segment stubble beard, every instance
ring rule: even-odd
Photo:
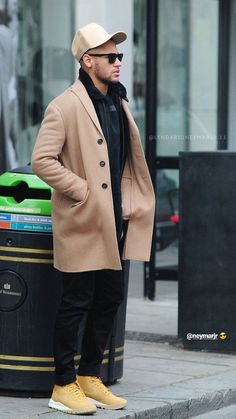
[[[96,75],[97,79],[105,85],[108,86],[112,84],[115,84],[119,82],[119,79],[115,80],[111,80],[110,78],[101,77],[103,76],[99,75],[99,72],[97,68],[96,69]]]
[[[115,84],[119,82],[119,80],[112,80],[107,78],[99,77],[101,76],[97,77],[99,76],[96,77],[100,80],[99,81],[108,86],[112,84]]]

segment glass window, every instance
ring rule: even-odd
[[[159,0],[158,19],[158,97],[157,120],[157,155],[177,155],[180,150],[213,150],[217,148],[217,70],[218,48],[218,2],[214,0]]]
[[[179,188],[178,170],[165,170],[157,170],[156,175],[157,203],[156,226],[156,250],[158,253],[156,259],[156,268],[177,269],[178,263],[178,198]]]
[[[18,13],[17,0],[0,0],[0,170],[3,171],[17,164],[16,148],[17,134],[17,95],[16,72],[16,61],[18,37]]]
[[[19,0],[19,38],[17,68],[19,123],[17,139],[18,161],[19,165],[25,165],[30,159],[32,150],[43,115],[46,106],[52,99],[70,85],[74,78],[74,60],[70,52],[69,46],[73,35],[74,26],[73,17],[73,0],[34,0],[34,2],[27,0]]]
[[[179,151],[190,150],[217,150],[217,97],[218,45],[218,2],[214,0],[158,0],[158,70],[157,74],[158,78],[157,85],[158,96],[157,117],[157,156],[178,156]],[[178,261],[178,191],[179,185],[178,170],[163,170],[157,170],[156,181],[158,202],[156,223],[157,231],[157,247],[158,255],[156,259],[157,268],[177,269]]]
[[[146,1],[140,0],[135,0],[133,5],[134,9],[133,41],[133,110],[133,115],[138,126],[143,144],[145,137],[145,95],[146,73]]]

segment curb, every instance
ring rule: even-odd
[[[145,409],[141,411],[126,413],[122,415],[117,417],[116,419],[177,419],[192,418],[202,414],[205,414],[214,410],[218,410],[236,403],[236,388],[222,390],[210,393],[206,393],[199,397],[176,401],[158,400],[159,406],[154,407]],[[129,404],[133,403],[134,400],[131,396],[131,401]]]
[[[178,344],[182,344],[182,340],[176,336],[174,335],[166,335],[154,333],[150,333],[133,331],[127,331],[129,330],[125,331],[125,339],[130,340],[142,341],[158,343],[167,343]]]

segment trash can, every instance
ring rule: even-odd
[[[54,361],[52,353],[53,331],[57,309],[60,301],[62,289],[60,272],[53,268],[53,250],[51,216],[51,188],[36,176],[32,171],[30,166],[26,166],[0,175],[0,394],[10,395],[14,394],[34,397],[48,396],[54,384]],[[104,356],[102,367],[102,378],[104,382],[113,382],[122,376],[123,370],[124,335],[128,283],[129,263],[125,266],[126,292],[126,297],[119,310],[114,325]],[[81,340],[81,335],[78,335],[78,352],[75,358],[75,364],[79,365]]]

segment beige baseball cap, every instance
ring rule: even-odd
[[[116,32],[112,34],[108,34],[105,29],[101,26],[95,23],[90,23],[78,30],[75,35],[72,44],[72,53],[75,58],[80,61],[85,52],[90,49],[95,48],[103,44],[109,40],[112,39],[116,45],[126,40],[127,36],[124,32]]]

